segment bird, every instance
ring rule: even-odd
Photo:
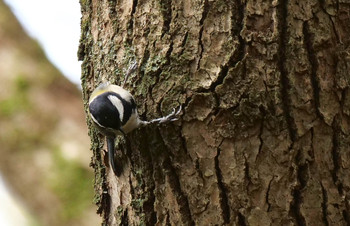
[[[145,126],[156,123],[160,124],[177,120],[181,110],[181,104],[178,112],[174,109],[169,115],[149,121],[145,121],[141,120],[138,114],[135,100],[129,91],[120,86],[111,84],[107,82],[108,83],[101,83],[92,93],[89,99],[89,114],[94,126],[106,137],[108,154],[110,164],[115,175],[119,174],[114,160],[115,148],[115,140],[117,136],[122,135],[126,138],[126,134],[141,126]]]

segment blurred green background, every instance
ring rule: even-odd
[[[92,170],[89,166],[91,155],[81,97],[79,89],[62,75],[48,60],[39,44],[27,35],[7,5],[0,0],[0,155],[0,190],[8,190],[11,197],[2,192],[0,196],[0,225],[5,226],[9,224],[5,218],[15,218],[12,225],[98,225],[101,219],[95,214],[96,207],[92,204],[93,196],[93,175]]]

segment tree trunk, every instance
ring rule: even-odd
[[[82,14],[82,36],[78,56],[83,61],[82,84],[86,110],[89,96],[94,88],[104,79],[120,85],[124,79],[125,70],[134,59],[138,64],[138,72],[128,78],[125,86],[134,96],[142,119],[152,119],[169,113],[172,108],[182,105],[183,111],[179,121],[165,125],[142,128],[128,134],[129,143],[120,138],[116,148],[118,153],[117,164],[122,165],[123,171],[120,177],[115,177],[102,151],[104,140],[91,126],[92,120],[88,119],[93,152],[92,165],[95,169],[95,201],[98,206],[98,212],[104,216],[104,224],[113,225],[337,225],[350,225],[350,93],[349,89],[350,53],[350,1],[306,1],[298,0],[260,1],[133,0],[107,1],[81,0]]]

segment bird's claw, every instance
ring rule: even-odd
[[[176,112],[176,110],[174,107],[173,110],[169,115],[156,119],[151,120],[149,123],[156,123],[160,124],[172,121],[174,121],[178,120],[178,117],[177,117],[181,112],[182,108],[181,104],[179,108]]]

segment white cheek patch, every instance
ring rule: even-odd
[[[99,126],[103,128],[106,128],[100,124],[94,117],[91,113],[90,115],[91,117],[94,122]]]
[[[138,127],[139,123],[138,114],[136,113],[134,114],[132,114],[130,118],[127,122],[123,127],[124,132],[127,133],[133,130]]]
[[[108,95],[108,97],[107,97],[111,102],[117,109],[119,113],[119,117],[121,122],[122,122],[124,114],[124,107],[121,101],[118,97],[112,95]]]

